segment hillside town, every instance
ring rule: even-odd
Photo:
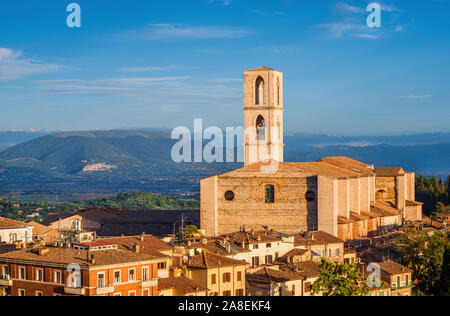
[[[0,217],[0,292],[2,296],[220,296],[224,297],[305,296],[404,296],[437,294],[440,282],[445,282],[445,266],[435,271],[426,264],[436,261],[435,255],[447,258],[450,216],[443,214],[432,219],[423,216],[422,203],[415,200],[415,174],[398,167],[380,168],[346,157],[327,157],[315,162],[284,162],[283,122],[283,73],[266,67],[248,70],[244,74],[244,112],[245,130],[256,129],[253,137],[246,135],[244,168],[203,180],[200,186],[201,196],[200,211],[132,211],[100,207],[79,209],[76,214],[51,213],[41,222],[22,222]]]

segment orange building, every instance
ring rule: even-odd
[[[21,250],[8,253],[0,254],[0,286],[5,289],[6,295],[17,296],[152,296],[158,296],[158,263],[160,259],[151,255],[134,251],[119,250],[117,245],[102,243],[102,245],[92,245],[91,250],[52,248],[48,248],[37,250]]]

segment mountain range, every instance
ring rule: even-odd
[[[144,130],[130,130],[66,132],[49,134],[37,133],[0,132],[0,144],[10,144],[0,154],[0,196],[30,199],[81,199],[85,196],[105,195],[134,190],[158,193],[167,193],[192,196],[198,196],[200,179],[229,171],[241,167],[240,163],[174,163],[171,158],[171,150],[176,141],[171,139],[167,130],[148,129]],[[415,135],[376,137],[339,137],[335,136],[294,134],[285,137],[285,161],[314,161],[327,156],[346,156],[381,167],[399,167],[424,175],[446,176],[450,174],[450,133],[438,133]]]

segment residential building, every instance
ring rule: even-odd
[[[27,243],[33,241],[33,225],[27,224],[23,222],[13,220],[1,217],[0,218],[0,244],[8,244],[23,243]]]
[[[158,296],[158,265],[159,259],[147,254],[122,250],[111,244],[106,250],[83,250],[56,248],[45,248],[34,250],[20,250],[3,254],[0,254],[0,286],[7,286],[7,295],[16,296],[150,296]]]
[[[385,262],[373,262],[368,265],[366,264],[361,266],[362,273],[366,278],[374,272],[373,278],[379,277],[379,281],[383,282],[389,286],[391,290],[390,291],[390,296],[411,296],[412,292],[412,289],[415,285],[412,279],[412,270],[409,269],[400,264],[393,261],[387,261]],[[375,283],[376,279],[374,279],[372,283]]]
[[[311,257],[307,260],[319,261],[323,258],[331,261],[338,262],[344,262],[344,241],[328,233],[321,231],[316,232],[308,232],[302,233],[295,235],[294,242],[294,247],[297,249],[307,249],[311,251]]]
[[[245,296],[246,277],[245,272],[246,262],[233,259],[213,254],[204,250],[203,252],[190,259],[185,266],[186,272],[185,276],[209,290],[209,295],[214,296]]]
[[[300,274],[288,271],[284,271],[271,268],[264,267],[252,273],[247,273],[246,277],[247,287],[247,296],[303,296],[303,285],[304,277]]]

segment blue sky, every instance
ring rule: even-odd
[[[192,0],[167,1],[117,0],[78,0],[82,11],[82,28],[70,29],[66,24],[68,1],[4,0],[0,5],[0,130],[25,129],[69,130],[106,129],[133,127],[160,127],[193,126],[193,118],[202,118],[205,126],[242,126],[242,71],[264,65],[283,71],[285,78],[285,128],[287,132],[320,133],[339,135],[383,135],[422,132],[450,131],[450,33],[450,0],[418,0],[378,1],[382,8],[382,28],[370,29],[366,24],[368,0],[331,1],[325,0]]]

